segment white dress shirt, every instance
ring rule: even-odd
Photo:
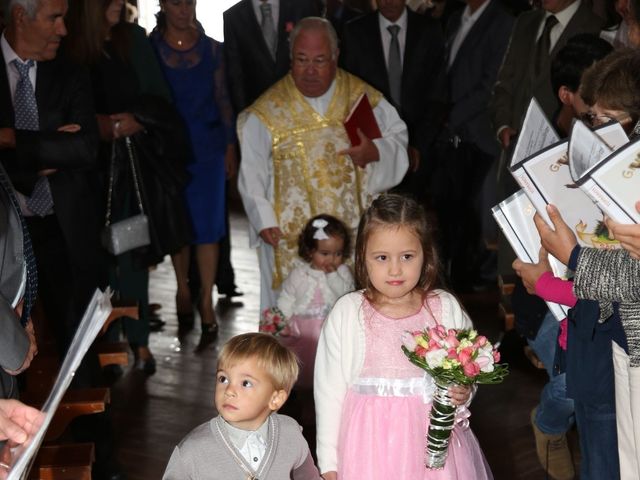
[[[460,26],[452,43],[449,55],[448,64],[449,69],[453,63],[462,44],[475,23],[486,9],[491,0],[487,0],[478,8],[472,13],[468,4],[465,8],[461,17]]]
[[[268,418],[256,431],[242,430],[231,425],[225,421],[224,424],[230,439],[233,444],[253,470],[257,471],[263,459],[267,449],[268,429]]]
[[[391,34],[387,29],[388,26],[397,25],[401,28],[398,32],[398,41],[400,49],[400,58],[402,63],[403,61],[406,42],[407,20],[407,12],[406,7],[402,14],[396,22],[391,22],[382,15],[378,14],[380,34],[381,36],[384,55],[386,65],[388,66],[390,43],[392,38]]]
[[[271,12],[276,32],[278,31],[279,9],[279,0],[266,0],[271,6]],[[262,15],[260,5],[265,2],[261,0],[252,0],[253,9],[257,19],[259,25],[261,25],[262,19]]]
[[[20,77],[17,68],[11,62],[16,59],[22,63],[27,63],[21,59],[8,43],[3,32],[0,38],[0,46],[4,58],[6,71],[10,89],[12,102],[14,101],[15,90]],[[29,71],[29,77],[35,92],[36,87],[37,69],[38,62],[34,62],[34,66]]]
[[[546,12],[537,32],[536,41],[540,38],[544,29],[545,21],[549,16],[554,15],[559,22],[551,29],[550,36],[550,52],[552,51],[567,25],[571,20],[573,16],[581,5],[581,0],[577,0],[563,10],[557,13],[553,14],[549,12]]]

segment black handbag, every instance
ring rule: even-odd
[[[140,247],[149,245],[150,241],[148,217],[144,213],[139,185],[133,146],[129,137],[125,137],[125,142],[129,159],[129,163],[131,168],[134,188],[140,213],[117,222],[111,224],[111,213],[115,166],[116,150],[115,142],[112,143],[112,147],[107,205],[105,224],[101,236],[102,245],[113,255],[118,255]]]

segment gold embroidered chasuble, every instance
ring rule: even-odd
[[[274,289],[278,288],[291,270],[297,255],[297,244],[298,236],[309,218],[321,213],[330,214],[340,219],[355,232],[361,215],[372,199],[371,194],[366,191],[367,170],[356,167],[349,157],[336,153],[351,146],[343,124],[354,102],[365,91],[374,109],[383,95],[358,78],[338,68],[336,76],[336,86],[325,115],[321,115],[312,108],[296,87],[290,74],[275,84],[249,108],[248,112],[255,114],[271,134],[274,187],[273,207],[283,238],[275,251],[275,268],[272,285]]]

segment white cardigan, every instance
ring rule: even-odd
[[[310,304],[314,299],[316,287],[320,288],[324,301],[327,306],[325,313],[332,307],[338,298],[354,289],[354,281],[349,267],[343,264],[334,272],[328,273],[313,269],[308,263],[300,263],[290,273],[283,283],[281,292],[278,298],[277,306],[287,318],[295,314],[303,314],[308,312]]]
[[[337,447],[340,428],[343,402],[349,387],[359,375],[364,363],[366,340],[362,304],[364,298],[361,290],[344,296],[337,301],[324,324],[319,340],[315,364],[314,386],[317,432],[317,455],[320,472],[337,471]],[[441,316],[436,320],[447,328],[463,329],[472,328],[471,321],[453,295],[443,290],[434,290],[433,294],[438,295],[441,301]]]

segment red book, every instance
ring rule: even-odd
[[[357,130],[359,128],[365,136],[371,139],[381,138],[382,136],[366,93],[363,93],[355,103],[344,122],[344,126],[352,146],[356,146],[360,144],[360,138],[358,137]]]

